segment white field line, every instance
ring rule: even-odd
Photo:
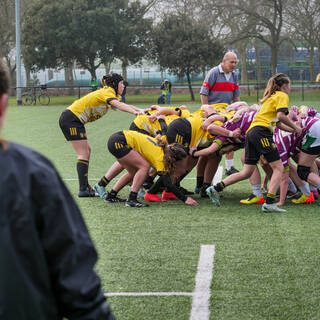
[[[200,253],[195,281],[196,283],[194,292],[115,292],[105,293],[105,297],[120,296],[192,296],[192,307],[190,316],[190,320],[209,320],[210,313],[209,309],[210,303],[210,297],[211,293],[210,289],[213,271],[213,266],[215,250],[215,245],[201,245]]]
[[[211,293],[210,289],[213,271],[213,263],[215,251],[215,245],[202,245],[201,248],[196,277],[196,284],[193,297],[191,314],[190,315],[190,320],[208,320],[210,315],[209,307],[210,305],[210,297]]]
[[[193,296],[193,293],[191,292],[112,292],[108,293],[105,293],[106,298],[107,297],[118,296]]]
[[[223,166],[219,166],[213,180],[213,183],[216,184],[216,183],[221,181],[222,180],[223,170]],[[62,180],[67,181],[78,181],[78,178],[65,178]],[[99,178],[90,178],[87,180],[94,181],[98,181],[102,178],[101,177]],[[196,177],[187,177],[183,179],[190,180],[196,180]],[[116,180],[118,180],[118,178],[113,179]]]

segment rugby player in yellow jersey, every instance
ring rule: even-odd
[[[242,101],[236,101],[229,105],[226,103],[221,103],[211,104],[210,106],[216,109],[219,113],[220,114],[227,114],[231,111],[232,111],[236,110],[239,106],[246,105],[246,103]],[[225,154],[225,166],[226,164],[225,174],[228,175],[238,172],[238,171],[234,166],[234,151],[232,151]]]
[[[183,118],[175,120],[169,125],[168,130],[166,135],[168,143],[178,142],[188,149],[193,146],[199,148],[208,147],[214,139],[214,136],[210,134],[202,128],[203,120],[197,112],[196,115],[188,118]],[[189,155],[186,170],[186,174],[192,170],[198,163],[198,159],[190,156]],[[216,115],[212,115],[212,119],[218,117],[220,117],[216,120],[222,120],[220,116]],[[178,180],[180,181],[186,176],[183,176]],[[207,162],[204,163],[207,164]]]
[[[162,176],[165,187],[173,193],[187,205],[199,205],[196,201],[190,197],[186,197],[171,181],[171,177],[174,176],[177,169],[177,162],[187,157],[187,153],[181,144],[175,143],[169,145],[164,141],[143,134],[136,131],[125,130],[116,133],[111,136],[108,141],[108,148],[111,154],[115,156],[117,160],[127,171],[117,182],[109,194],[108,201],[112,196],[116,197],[118,192],[125,186],[132,181],[132,186],[131,191],[125,205],[129,207],[147,207],[148,205],[137,200],[137,194],[139,189],[142,185],[148,173],[151,166],[156,170],[158,174]]]
[[[166,136],[168,143],[174,143],[174,142],[182,144],[187,150],[191,147],[199,148],[203,148],[207,147],[211,144],[215,137],[207,131],[202,128],[203,118],[199,116],[199,112],[194,116],[186,118],[181,118],[177,119],[170,123]],[[198,158],[189,156],[186,162],[185,174],[179,177],[178,183],[188,174],[197,163]],[[208,165],[208,170],[205,171],[205,176],[204,181],[211,181],[214,174],[212,168]],[[146,194],[145,199],[153,199],[152,195],[156,194],[157,190],[154,188],[150,188]],[[224,117],[216,114],[212,114],[211,117],[212,121],[224,121]],[[212,155],[209,162],[215,165],[216,163],[215,158],[214,160],[215,155]],[[222,135],[226,134],[229,135],[229,131],[222,128],[223,132],[218,133]],[[209,125],[208,129],[212,127]]]
[[[103,77],[102,81],[103,88],[90,93],[83,97],[77,100],[62,113],[59,120],[60,127],[67,141],[70,141],[77,154],[77,170],[79,182],[79,188],[78,197],[91,197],[95,196],[95,192],[90,186],[88,182],[88,169],[91,149],[88,143],[85,125],[89,122],[95,121],[99,119],[108,112],[110,107],[115,110],[117,109],[136,115],[143,112],[139,108],[120,102],[121,96],[124,89],[123,79],[121,75],[114,73]]]
[[[263,96],[261,109],[255,117],[246,133],[245,146],[245,160],[243,169],[239,172],[231,175],[214,186],[208,187],[207,192],[212,201],[216,205],[220,205],[219,197],[219,193],[227,186],[250,177],[254,171],[261,155],[268,161],[273,171],[266,200],[262,207],[263,212],[281,212],[285,211],[274,204],[277,190],[280,184],[282,174],[284,169],[277,149],[273,141],[273,128],[270,126],[275,122],[277,127],[285,131],[292,132],[296,132],[299,137],[302,133],[302,129],[290,120],[287,116],[289,99],[288,95],[290,91],[290,80],[288,76],[282,73],[278,73],[269,80]]]
[[[173,107],[161,107],[156,105],[152,105],[151,107],[145,110],[145,114],[138,114],[128,129],[135,131],[154,137],[158,134],[163,135],[166,133],[167,127],[171,121],[180,117],[185,117],[190,116],[190,112],[186,108],[185,106]],[[107,201],[109,197],[109,193],[106,192],[105,188],[124,168],[118,163],[120,162],[115,162],[110,168],[105,175],[101,178],[99,182],[92,187],[99,196]],[[151,186],[153,182],[154,177],[156,174],[153,169],[153,174],[147,177],[148,181],[144,182],[147,183]],[[118,197],[113,197],[110,201],[115,202],[121,202],[125,200]],[[144,197],[144,193],[141,189],[141,192],[139,191],[138,197]]]
[[[213,135],[226,135],[226,130],[219,127],[226,121],[230,120],[235,112],[234,110],[227,110],[228,105],[223,103],[219,104],[209,105],[202,105],[201,108],[192,114],[193,116],[197,116],[203,119],[208,118],[204,120],[201,126],[202,129],[206,130]],[[198,160],[197,165],[197,180],[195,189],[195,193],[200,193],[201,197],[208,197],[206,193],[206,189],[211,185],[211,176],[213,177],[214,173],[217,168],[212,158],[209,162],[209,157],[205,156],[206,157],[201,156]],[[212,174],[208,174],[209,171]]]
[[[172,121],[181,117],[189,117],[191,114],[186,108],[185,106],[175,107],[164,107],[152,106],[158,108],[149,111],[143,115],[138,115],[134,120],[130,126],[129,130],[132,130],[156,137],[157,134],[164,135],[166,134],[167,128]]]

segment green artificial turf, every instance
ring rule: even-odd
[[[99,260],[96,268],[102,280],[104,292],[194,292],[195,280],[201,245],[215,245],[215,251],[210,303],[210,320],[263,320],[307,320],[320,318],[320,277],[319,273],[320,257],[320,209],[317,203],[309,205],[293,206],[288,199],[285,205],[286,213],[263,214],[260,205],[244,206],[238,202],[252,193],[248,180],[224,189],[220,207],[213,206],[209,199],[202,199],[197,195],[193,196],[199,203],[199,207],[190,207],[179,201],[169,201],[165,203],[151,203],[150,207],[142,209],[127,208],[122,204],[108,204],[99,198],[77,198],[78,186],[76,168],[76,155],[69,142],[65,141],[58,125],[58,119],[65,106],[9,107],[3,135],[8,139],[21,143],[37,150],[52,160],[80,207],[99,254]],[[138,319],[189,320],[192,303],[192,296],[118,296],[108,298],[115,315],[121,320]],[[118,111],[111,111],[101,119],[87,125],[88,140],[92,149],[89,173],[90,184],[94,184],[103,176],[115,159],[107,152],[106,143],[111,134],[129,127],[134,116]],[[196,173],[194,169],[181,184],[189,190],[194,190]],[[241,168],[240,154],[239,150],[235,155],[236,168]],[[118,194],[125,198],[130,191],[127,186]],[[196,110],[197,104],[190,104],[190,110]],[[113,180],[107,188],[112,188]]]

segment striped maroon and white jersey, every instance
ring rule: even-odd
[[[319,121],[319,118],[313,117],[308,116],[307,118],[301,119],[301,126],[303,130],[302,129],[301,141],[303,140],[303,139],[307,134],[309,130],[313,124]]]
[[[297,136],[297,134],[281,130],[279,128],[275,128],[273,139],[279,152],[280,158],[284,167],[288,167],[288,159],[298,151],[298,146],[302,144],[301,143],[302,139],[299,139],[301,138]]]
[[[241,130],[241,136],[238,138],[230,138],[222,136],[219,136],[215,138],[223,143],[227,141],[230,143],[244,143],[245,139],[246,132],[251,124],[257,112],[256,111],[252,111],[250,112],[244,112],[241,117],[239,122],[234,123],[233,124],[232,119],[223,124],[222,127],[231,131],[233,131],[238,128],[242,129]]]
[[[285,131],[276,128],[274,134],[274,141],[276,145],[278,150],[284,167],[288,166],[288,159],[300,150],[301,145],[304,138],[313,124],[319,121],[319,119],[312,116],[308,116],[300,121],[301,128],[303,129],[301,136],[298,137],[296,133],[292,133]],[[311,112],[307,114],[314,114],[318,113],[313,109],[316,112],[309,111]]]

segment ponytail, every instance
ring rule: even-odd
[[[179,161],[183,159],[188,155],[185,149],[181,144],[177,143],[168,144],[164,141],[160,139],[158,139],[158,145],[163,148],[164,156],[164,166],[167,171],[171,174],[175,174],[174,173],[176,166],[177,161]]]
[[[287,84],[290,83],[290,79],[289,78],[286,74],[282,73],[277,73],[277,74],[270,78],[267,84],[267,86],[264,92],[263,98],[260,100],[260,104],[264,102],[272,95],[277,91],[280,91],[283,84]]]

